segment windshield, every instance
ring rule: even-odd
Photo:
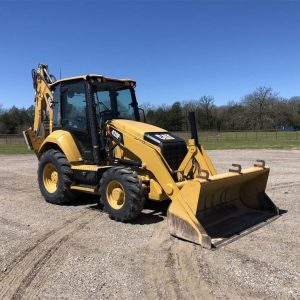
[[[131,87],[124,86],[124,82],[107,82],[103,83],[97,83],[94,87],[94,98],[96,102],[98,113],[101,115],[111,115],[112,118],[118,118],[125,119],[136,120],[137,104],[134,97],[134,92]]]

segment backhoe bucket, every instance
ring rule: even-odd
[[[223,245],[268,223],[279,215],[279,210],[270,199],[265,192],[267,182],[269,173],[269,168],[265,167],[254,167],[246,169],[235,171],[209,177],[190,180],[183,185],[176,200],[172,201],[168,211],[168,218],[171,234],[178,237],[201,245],[206,248],[214,248]]]

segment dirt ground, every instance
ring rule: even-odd
[[[251,165],[258,158],[265,159],[271,167],[271,172],[267,191],[270,197],[283,212],[281,217],[268,225],[224,247],[213,251],[204,249],[199,246],[179,240],[169,235],[165,214],[166,205],[150,205],[134,223],[123,224],[112,221],[96,207],[96,197],[84,197],[73,205],[60,207],[46,203],[38,190],[36,174],[37,160],[32,155],[1,156],[0,175],[0,299],[177,299],[300,299],[300,283],[299,279],[300,261],[300,204],[300,150],[229,150],[225,151],[208,151],[218,171],[223,172],[227,170],[232,162],[240,163],[244,166]]]

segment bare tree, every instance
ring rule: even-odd
[[[150,110],[155,110],[156,108],[154,105],[149,102],[144,102],[146,103],[143,103],[139,105],[145,112],[146,115]]]
[[[212,128],[213,126],[213,110],[215,106],[214,103],[214,99],[212,96],[208,96],[204,95],[199,100],[199,107],[201,112],[200,115],[202,114],[203,115],[205,120],[204,127],[208,128]]]
[[[291,119],[290,121],[291,125],[295,126],[295,128],[299,129],[300,127],[300,96],[294,96],[296,97],[291,97],[287,102],[287,104],[288,108],[291,113]]]
[[[268,110],[269,107],[272,102],[273,101],[278,99],[278,94],[273,92],[272,88],[263,86],[256,89],[253,93],[246,95],[242,101],[242,102],[248,109],[249,116],[254,122],[255,123],[252,122],[254,128],[257,122],[259,126],[259,129],[263,129],[265,125],[265,121],[270,117],[270,110]]]

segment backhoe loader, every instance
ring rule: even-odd
[[[208,249],[219,247],[268,223],[279,216],[279,210],[265,193],[269,173],[269,169],[261,159],[251,167],[242,169],[240,165],[234,164],[227,173],[218,174],[203,147],[198,140],[194,113],[189,113],[191,136],[188,142],[161,128],[146,123],[144,111],[139,108],[135,94],[135,81],[128,79],[116,79],[94,74],[57,80],[49,72],[47,64],[40,64],[37,69],[32,70],[33,85],[35,90],[35,114],[33,127],[24,131],[24,137],[28,147],[34,151],[39,161],[38,170],[38,181],[41,192],[46,201],[55,204],[66,204],[76,198],[79,193],[88,193],[98,195],[104,210],[113,220],[125,222],[137,217],[143,209],[145,201],[170,201],[167,216],[170,234],[177,237],[203,246]]]

